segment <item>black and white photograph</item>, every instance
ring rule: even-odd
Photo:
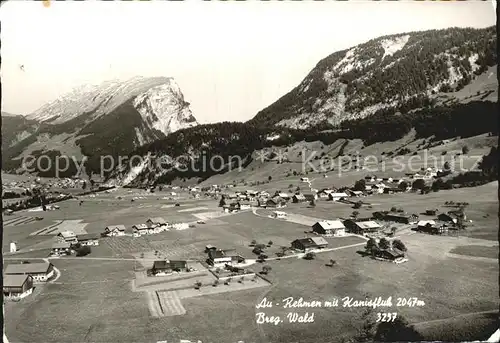
[[[9,1],[1,2],[1,132],[3,343],[348,343],[405,342],[500,342],[498,135],[497,1],[158,1]]]

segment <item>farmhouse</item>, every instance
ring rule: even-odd
[[[313,201],[318,199],[318,195],[315,193],[304,193],[304,197],[306,198],[306,201]]]
[[[324,238],[320,237],[309,237],[311,238],[307,238],[297,239],[292,242],[291,245],[292,248],[306,252],[306,251],[311,250],[325,248],[328,244],[328,243]]]
[[[396,260],[396,259],[404,257],[404,252],[394,248],[390,249],[382,249],[375,252],[375,256],[384,259],[392,261]]]
[[[438,218],[438,220],[446,222],[451,222],[455,224],[458,223],[459,217],[458,215],[452,212],[447,212],[449,213],[440,213],[437,218]]]
[[[139,224],[132,226],[132,228],[134,237],[143,236],[141,235],[146,235],[153,231],[145,224]]]
[[[312,227],[313,232],[323,235],[328,236],[341,236],[345,235],[345,227],[343,223],[339,220],[323,220],[325,221],[320,221],[315,223]]]
[[[349,219],[344,221],[344,224],[348,230],[350,232],[363,235],[367,233],[370,233],[375,232],[381,229],[381,227],[377,222],[370,220],[355,220]]]
[[[273,218],[279,219],[283,219],[287,217],[287,213],[286,213],[282,211],[274,211],[272,217],[273,215]]]
[[[445,226],[443,225],[437,225],[435,221],[433,220],[422,220],[417,223],[417,231],[418,231],[431,234],[442,234],[446,232],[447,230]]]
[[[278,197],[275,197],[266,201],[266,207],[275,208],[281,208],[286,206],[286,202],[282,199]]]
[[[218,250],[210,250],[208,253],[208,257],[209,257],[208,261],[210,264],[214,266],[219,265],[224,265],[229,264],[229,265],[241,263],[245,261],[246,260],[242,257],[238,255],[232,255],[226,254],[230,251],[228,250],[225,251],[220,249]]]
[[[162,275],[169,274],[175,271],[178,272],[184,271],[188,271],[188,266],[187,261],[174,261],[172,260],[168,261],[160,260],[158,261],[154,261],[151,271],[153,275]]]
[[[3,293],[4,297],[9,298],[20,299],[25,297],[31,294],[33,290],[33,278],[29,275],[5,275],[3,279]]]
[[[67,230],[59,233],[57,236],[60,240],[61,241],[67,242],[71,244],[77,243],[77,239],[75,233],[72,231]]]
[[[51,253],[53,255],[66,255],[70,253],[71,244],[67,242],[63,242],[57,241],[52,244],[52,248]]]
[[[337,201],[348,197],[348,195],[344,192],[340,192],[342,193],[329,193],[328,195],[328,199],[331,201]]]
[[[83,246],[98,246],[99,244],[99,236],[98,234],[88,233],[89,234],[77,235],[77,241]]]
[[[302,194],[298,193],[300,194],[296,194],[292,196],[292,201],[293,203],[297,203],[306,202],[307,201],[306,197]]]
[[[124,225],[114,225],[112,226],[107,226],[105,229],[104,234],[107,236],[124,236],[125,234],[126,229]]]
[[[389,221],[407,224],[413,224],[417,222],[418,218],[418,216],[414,214],[406,214],[391,212],[390,212],[386,214],[385,213],[384,220]]]
[[[160,226],[167,226],[168,224],[166,220],[164,218],[160,217],[156,217],[154,218],[150,218],[146,221],[146,225],[150,228],[152,228]]]
[[[38,282],[46,282],[49,278],[53,276],[54,272],[54,266],[50,263],[26,263],[24,264],[12,264],[8,265],[5,271],[5,275],[30,275],[33,279],[33,281]]]
[[[242,201],[238,202],[238,203],[240,210],[247,210],[251,209],[251,203],[248,201]]]
[[[276,195],[278,197],[285,201],[289,201],[291,199],[291,195],[287,193],[281,192],[277,192]]]

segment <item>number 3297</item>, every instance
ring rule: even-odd
[[[377,313],[377,318],[376,322],[394,322],[397,316],[397,313]]]

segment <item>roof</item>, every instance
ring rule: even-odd
[[[5,275],[3,279],[3,287],[22,287],[26,281],[29,277],[29,275]]]
[[[293,242],[298,242],[302,244],[305,248],[317,246],[322,245],[327,245],[328,243],[324,238],[320,237],[311,237],[307,238],[297,239]]]
[[[76,236],[74,232],[72,231],[66,230],[61,232],[58,234],[64,238],[71,238]]]
[[[69,242],[55,242],[52,244],[52,248],[54,249],[69,248],[71,247],[69,246],[71,246]]]
[[[113,231],[113,230],[124,231],[126,230],[126,227],[123,225],[110,225],[112,226],[108,226],[107,225],[106,230]]]
[[[416,224],[419,226],[423,226],[430,225],[432,226],[436,224],[437,223],[433,220],[421,220]]]
[[[304,194],[296,194],[292,197],[294,197],[298,199],[305,199],[305,198]]]
[[[378,228],[382,227],[376,222],[374,221],[362,221],[358,222],[355,222],[355,223],[359,228],[364,229],[369,229]]]
[[[348,195],[347,194],[343,192],[339,193],[332,193],[334,192],[328,194],[330,195],[328,196],[333,197],[348,197]]]
[[[274,214],[279,215],[285,215],[288,213],[281,211],[273,211]]]
[[[385,215],[387,216],[403,218],[409,218],[413,216],[417,216],[413,214],[407,214],[394,212],[390,212]]]
[[[48,270],[50,265],[51,264],[43,262],[45,263],[34,263],[16,264],[12,264],[8,265],[5,271],[5,274],[23,274],[36,273],[34,274],[41,273],[46,273]]]
[[[78,241],[85,240],[95,240],[100,238],[100,235],[96,233],[88,233],[86,234],[78,235],[76,236]]]
[[[328,243],[324,238],[320,237],[312,237],[311,240],[317,245],[327,245]]]
[[[210,250],[208,253],[208,255],[210,259],[221,258],[227,257],[223,250]]]
[[[148,221],[150,221],[155,224],[167,224],[167,222],[164,218],[160,217],[155,217],[153,218],[149,218]]]
[[[290,197],[291,196],[287,193],[280,192],[279,194],[278,192],[278,196],[284,198]]]
[[[142,230],[149,229],[149,227],[145,224],[138,224],[136,225],[135,225],[131,228],[134,228],[138,230]]]
[[[393,249],[389,249],[381,250],[386,252],[388,253],[394,257],[397,257],[405,254],[400,250],[395,248],[391,248]]]
[[[321,227],[325,230],[330,230],[345,229],[345,227],[343,223],[339,220],[323,220],[325,221],[320,221],[316,222],[313,226],[319,225]]]

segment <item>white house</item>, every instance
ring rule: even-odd
[[[339,220],[325,220],[317,222],[312,226],[313,232],[326,236],[344,236],[345,234],[345,227],[343,223]]]
[[[45,282],[49,279],[54,275],[54,268],[52,264],[44,262],[42,263],[36,263],[14,264],[10,264],[6,267],[5,271],[5,275],[30,275],[33,279],[34,282]]]
[[[104,234],[107,236],[123,236],[125,235],[125,231],[126,229],[124,225],[115,225],[111,226],[107,226],[105,229]]]
[[[328,198],[332,201],[337,201],[348,197],[348,196],[345,192],[342,192],[338,193],[329,193]]]
[[[149,234],[153,232],[153,230],[149,228],[146,224],[138,224],[133,226],[132,225],[133,235],[134,237],[138,237],[140,236]]]
[[[77,241],[83,246],[98,246],[99,244],[99,236],[98,234],[86,233],[88,234],[77,235]]]
[[[11,242],[10,245],[10,252],[12,253],[17,251],[17,246],[16,242]]]

